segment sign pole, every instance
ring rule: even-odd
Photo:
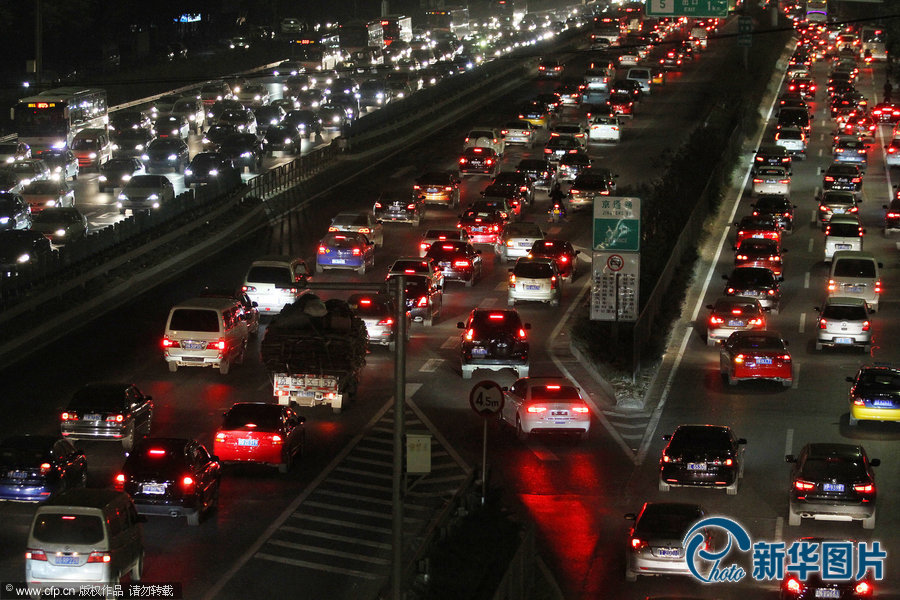
[[[392,492],[392,600],[402,600],[403,558],[403,504],[402,491],[403,465],[403,448],[405,407],[406,333],[406,317],[405,276],[396,277],[397,317],[395,352],[395,378],[394,411]]]
[[[495,416],[502,411],[504,404],[503,389],[496,382],[485,380],[474,385],[469,396],[469,403],[474,412],[483,418],[483,442],[481,484],[481,506],[485,504],[487,480],[487,451],[488,419]]]
[[[486,467],[487,456],[488,428],[486,417],[483,421],[483,452],[482,457],[481,496],[481,505],[485,506],[486,486],[486,478],[487,474]]]

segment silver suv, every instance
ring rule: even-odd
[[[824,306],[815,308],[819,313],[816,344],[816,350],[822,350],[824,346],[835,347],[857,347],[868,353],[871,348],[871,334],[869,316],[865,300],[861,298],[834,296],[826,299]]]

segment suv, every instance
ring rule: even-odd
[[[243,307],[239,301],[231,298],[201,297],[179,303],[171,309],[167,319],[162,345],[165,359],[170,372],[176,372],[180,366],[217,367],[223,376],[229,373],[231,364],[241,364],[245,356],[249,335],[248,317],[244,313]]]
[[[554,260],[550,258],[537,258],[523,257],[518,259],[514,267],[509,270],[508,304],[511,308],[518,301],[537,301],[548,303],[552,306],[559,306],[561,291],[561,279]]]
[[[380,222],[388,221],[409,223],[414,227],[418,226],[425,216],[425,200],[423,196],[416,194],[409,194],[405,192],[383,192],[373,206],[373,213],[376,220]]]
[[[470,314],[466,323],[458,322],[456,327],[462,330],[460,349],[462,375],[463,379],[471,379],[475,370],[480,368],[496,371],[509,368],[516,371],[518,378],[529,377],[529,343],[527,339],[526,330],[530,329],[530,323],[523,323],[516,309],[501,310],[476,308]]]
[[[876,488],[872,468],[881,464],[879,459],[868,459],[863,447],[858,445],[831,443],[810,443],[803,448],[798,456],[786,455],[785,461],[792,464],[788,522],[790,526],[800,526],[802,517],[820,520],[861,520],[864,529],[874,529],[876,516]]]
[[[850,296],[864,299],[872,313],[878,310],[880,296],[882,292],[882,286],[880,270],[884,266],[874,255],[868,252],[840,250],[833,253],[827,289],[827,296]]]
[[[77,158],[80,169],[97,169],[112,157],[112,146],[106,129],[85,129],[75,135],[72,144],[72,150]]]
[[[146,165],[147,170],[150,174],[156,170],[166,170],[173,169],[177,173],[183,173],[190,162],[189,148],[183,139],[175,137],[161,137],[151,141],[141,159]]]
[[[269,314],[278,314],[286,304],[290,304],[307,291],[304,285],[309,276],[309,271],[305,262],[301,259],[288,256],[265,256],[252,262],[245,277],[242,289],[258,307],[260,311]]]
[[[500,130],[488,127],[475,127],[466,136],[464,144],[464,149],[479,147],[480,148],[489,148],[495,151],[498,156],[503,156],[505,149],[505,143]]]
[[[262,169],[265,150],[262,142],[255,133],[235,133],[226,137],[219,146],[218,150],[231,159],[235,167],[242,173],[245,167],[252,173],[259,173]]]
[[[863,236],[865,232],[857,214],[833,214],[825,226],[825,253],[824,257],[826,262],[831,261],[835,252],[842,250],[852,250],[859,251],[863,250]]]
[[[777,145],[762,146],[758,149],[754,159],[754,171],[760,167],[771,166],[784,166],[790,173],[792,161],[791,156],[783,146]]]
[[[871,348],[871,336],[869,316],[865,300],[858,298],[835,296],[826,299],[823,308],[815,307],[819,313],[816,344],[816,350],[822,350],[824,346],[835,347],[857,347],[868,353]]]

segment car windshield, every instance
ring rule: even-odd
[[[833,277],[876,278],[876,272],[875,261],[868,259],[841,258],[835,262],[833,269]]]
[[[226,414],[223,421],[222,429],[228,430],[243,429],[252,429],[270,431],[278,428],[281,422],[281,409],[278,405],[270,404],[236,404]]]
[[[353,248],[357,247],[360,243],[360,240],[355,236],[351,236],[335,234],[324,237],[322,244],[325,246],[342,249]]]
[[[738,343],[741,349],[750,350],[784,350],[784,342],[778,336],[774,335],[757,334],[743,335],[737,333],[732,335],[738,339]]]
[[[125,463],[125,471],[138,472],[149,478],[155,476],[170,477],[178,473],[183,473],[186,468],[185,446],[183,441],[175,440],[151,440],[143,441],[140,446],[133,451]]]
[[[367,220],[365,215],[347,214],[339,214],[333,218],[332,225],[336,226],[355,227],[367,226]]]
[[[485,138],[493,138],[493,133],[488,130],[474,130],[470,132],[469,137],[470,139]]]
[[[73,141],[72,148],[75,150],[89,150],[98,148],[100,144],[99,140],[95,138],[77,138]]]
[[[36,166],[30,163],[24,162],[16,162],[4,167],[12,172],[17,173],[33,174],[33,173],[37,172]]]
[[[431,172],[425,174],[419,178],[418,183],[421,185],[446,185],[450,183],[451,177],[449,173],[443,172]]]
[[[5,440],[0,447],[0,465],[12,468],[22,468],[37,467],[52,457],[50,450],[54,440],[50,438],[41,436],[23,436]]]
[[[802,140],[803,136],[800,131],[790,130],[784,130],[779,135],[780,139],[795,140]]]
[[[729,431],[723,427],[705,426],[682,426],[676,430],[671,439],[669,446],[669,450],[682,450],[688,448],[715,448],[726,449],[730,447],[731,443],[731,437]]]
[[[515,223],[511,223],[505,227],[504,231],[505,237],[540,237],[542,233],[539,226],[537,224],[528,222],[519,222]]]
[[[587,172],[581,172],[571,186],[574,189],[606,189],[608,185],[608,181],[607,178],[600,174]]]
[[[848,165],[833,165],[827,169],[827,174],[831,175],[850,176],[856,176],[859,172],[856,166]]]
[[[756,208],[761,211],[786,211],[791,208],[790,204],[785,198],[778,196],[761,196],[756,203]]]
[[[266,283],[278,286],[289,287],[293,285],[293,279],[290,268],[286,266],[252,266],[246,278],[247,282],[251,284],[256,283]]]
[[[121,410],[125,405],[125,392],[122,387],[112,386],[108,387],[104,386],[88,386],[77,391],[74,395],[68,406],[69,409],[75,411],[83,411],[88,410],[102,412],[109,412]]]
[[[472,321],[472,326],[483,334],[490,334],[490,332],[502,332],[521,328],[521,321],[519,315],[511,311],[476,311]]]
[[[51,180],[40,180],[32,182],[25,188],[24,193],[29,194],[55,194],[61,191],[59,183]]]
[[[75,223],[80,220],[80,215],[75,209],[61,209],[57,210],[51,209],[46,209],[32,216],[33,223],[42,224],[64,224]]]
[[[821,457],[817,456],[808,456],[804,462],[801,471],[801,477],[813,481],[854,481],[865,475],[865,468],[861,457],[855,458],[836,456]]]
[[[84,545],[96,544],[104,539],[105,535],[102,521],[98,516],[77,514],[53,513],[43,513],[36,518],[32,533],[35,538],[41,542],[53,544]]]
[[[172,313],[169,325],[169,329],[177,331],[204,332],[214,333],[219,331],[219,316],[217,311],[209,309],[179,308]]]
[[[164,152],[172,152],[180,150],[185,146],[180,140],[170,139],[159,139],[155,141],[149,149],[152,150]]]
[[[357,297],[353,296],[348,302],[351,308],[362,318],[368,317],[375,318],[379,318],[390,315],[392,311],[387,301],[381,298],[373,297]]]
[[[748,302],[740,303],[731,302],[723,300],[716,303],[714,311],[718,313],[728,313],[737,316],[744,316],[757,314],[759,311],[756,304]]]
[[[426,239],[433,239],[437,240],[444,239],[459,239],[460,234],[459,230],[427,230],[427,231],[424,237]]]
[[[549,279],[553,274],[553,270],[549,263],[544,262],[518,261],[515,266],[513,272],[516,277],[536,279]]]
[[[635,527],[634,536],[644,538],[651,537],[681,540],[690,526],[702,516],[702,512],[698,507],[690,505],[661,505],[649,504],[641,514],[640,518]]]
[[[545,385],[534,385],[530,386],[531,396],[531,400],[538,401],[582,400],[576,388],[570,385],[556,384],[549,384]]]
[[[757,170],[758,174],[764,176],[784,176],[785,172],[783,169],[771,167],[769,168],[761,168]]]

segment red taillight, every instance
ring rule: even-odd
[[[106,421],[111,422],[116,422],[120,423],[124,421],[124,417],[121,413],[116,415],[111,415],[106,417]]]
[[[318,254],[322,254],[323,255],[327,253],[327,250],[325,246],[324,245],[320,245],[318,248]]]
[[[638,538],[631,538],[631,545],[633,550],[638,550],[643,548],[647,546],[647,542]]]
[[[360,256],[361,254],[361,249],[357,247],[354,247],[352,250],[352,255],[355,256]]]
[[[573,406],[572,411],[580,414],[585,414],[589,413],[589,408],[585,405],[581,405],[577,406]]]
[[[120,473],[115,476],[114,481],[114,487],[117,491],[121,491],[124,489],[124,485],[126,481],[126,476],[122,473]]]
[[[453,266],[456,267],[469,267],[470,265],[470,261],[466,260],[457,260],[453,262]]]
[[[190,476],[184,476],[181,481],[181,484],[184,488],[191,489],[193,488],[195,483],[194,479]]]
[[[465,164],[467,161],[468,160],[464,157],[463,157],[459,159],[459,164]]]
[[[823,318],[820,318],[819,321],[819,329],[826,329],[827,327],[827,320]]]
[[[747,260],[749,259],[748,255],[741,254],[737,254],[735,257],[735,259],[740,261]]]
[[[283,441],[281,436],[277,434],[273,434],[270,439],[272,443],[277,445],[282,443],[282,441]]]
[[[223,442],[225,441],[227,437],[225,433],[223,432],[218,432],[215,437],[215,441],[219,442]]]
[[[855,492],[866,494],[870,494],[875,492],[875,486],[871,482],[867,484],[860,484],[852,486]]]
[[[46,475],[50,473],[51,469],[51,464],[46,462],[40,465],[40,469],[41,475]]]
[[[536,414],[546,412],[547,408],[543,406],[530,406],[527,408],[527,412],[534,414]]]
[[[470,328],[466,331],[465,335],[465,339],[468,341],[472,341],[474,337],[474,329]]]
[[[329,226],[328,231],[330,232],[334,232],[338,231],[338,228],[335,226]]]
[[[798,580],[794,577],[791,577],[785,582],[785,586],[789,592],[797,594],[801,593],[802,587]]]
[[[877,293],[882,293],[882,282],[879,280],[875,282],[874,291]]]
[[[387,318],[380,320],[377,324],[380,326],[388,326],[392,325],[394,321],[393,320],[392,318]]]
[[[176,348],[180,347],[180,343],[176,340],[174,340],[164,337],[162,341],[162,348]]]
[[[824,179],[824,181],[828,182],[832,182],[834,181],[834,177],[832,176],[825,176]]]
[[[709,318],[709,321],[710,325],[720,325],[724,323],[724,319],[721,318],[717,316],[714,315]]]
[[[815,484],[808,482],[800,480],[795,480],[794,485],[795,489],[802,491],[809,491],[815,489]]]
[[[78,417],[77,413],[71,412],[62,412],[61,415],[61,420],[64,421],[77,421]]]
[[[872,586],[866,581],[861,581],[855,586],[855,590],[856,594],[861,595],[869,595],[873,590]]]
[[[48,561],[47,556],[43,550],[30,549],[26,551],[25,556],[26,560],[43,561]]]
[[[213,342],[209,342],[206,347],[207,350],[218,350],[223,351],[226,347],[226,341],[220,338],[219,340]]]
[[[111,560],[111,554],[104,552],[94,551],[88,556],[87,563],[109,563]]]
[[[526,332],[524,328],[520,328],[518,332],[518,337],[521,339],[526,339]]]

